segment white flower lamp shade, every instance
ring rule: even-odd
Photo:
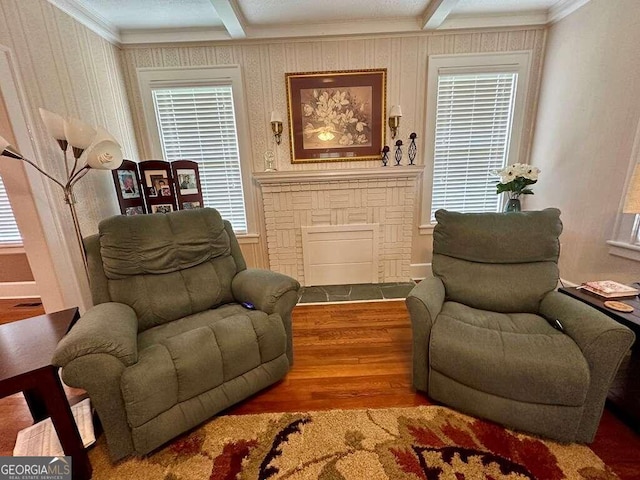
[[[39,107],[40,116],[44,124],[47,131],[54,139],[59,140],[66,140],[66,137],[64,125],[64,119],[59,115],[55,113],[49,111]]]
[[[91,168],[105,170],[113,170],[119,168],[123,161],[123,155],[121,147],[117,142],[110,140],[102,140],[92,145],[87,152],[87,163]]]
[[[623,209],[623,213],[640,214],[640,164],[637,164],[632,175],[628,188]]]
[[[96,130],[89,125],[75,118],[71,118],[64,121],[64,133],[66,139],[71,146],[81,150],[84,150],[90,146],[94,140],[96,135]]]
[[[23,158],[11,144],[4,138],[0,136],[0,155],[18,159],[22,159]]]

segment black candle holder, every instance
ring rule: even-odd
[[[388,154],[390,150],[389,146],[385,145],[382,150],[382,162],[384,167],[386,167],[388,164],[389,159],[388,158]]]
[[[414,165],[414,161],[417,154],[417,148],[415,140],[417,138],[417,134],[415,132],[411,133],[409,137],[411,141],[409,146],[408,149],[409,165]]]
[[[396,163],[395,166],[400,166],[403,154],[402,150],[401,148],[403,144],[402,140],[397,140],[395,144],[396,148],[395,155],[395,159]]]

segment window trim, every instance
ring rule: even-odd
[[[219,85],[231,85],[232,89],[237,131],[239,155],[247,225],[247,235],[252,235],[258,233],[257,217],[254,198],[254,190],[251,177],[252,165],[251,145],[249,135],[249,125],[246,104],[244,82],[240,65],[221,65],[219,66],[184,67],[142,67],[137,69],[138,77],[138,82],[146,127],[147,139],[152,158],[163,159],[163,153],[154,105],[152,91],[156,88],[172,88]]]
[[[431,55],[428,58],[427,76],[426,115],[424,138],[424,145],[425,171],[431,171],[431,176],[423,175],[423,183],[419,230],[421,234],[431,234],[434,224],[430,222],[433,185],[433,176],[435,145],[435,133],[438,84],[438,77],[440,73],[455,73],[514,72],[518,73],[510,142],[507,163],[518,163],[521,145],[524,138],[523,134],[527,99],[529,93],[531,62],[531,51],[514,51],[516,52]]]
[[[630,161],[625,179],[625,183],[616,217],[614,228],[612,234],[612,239],[606,242],[609,246],[609,254],[620,257],[636,261],[640,261],[640,243],[634,243],[632,237],[634,226],[634,222],[640,222],[640,214],[626,214],[622,212],[626,197],[627,192],[630,187],[630,182],[636,165],[640,165],[640,120],[637,127]]]

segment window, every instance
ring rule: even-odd
[[[13,212],[2,180],[0,177],[0,246],[17,245],[22,245],[22,239],[14,217]]]
[[[247,229],[237,135],[231,85],[218,86],[159,89],[153,90],[153,97],[164,158],[167,161],[186,159],[198,162],[203,193],[204,204],[218,209],[223,217],[229,220],[237,233],[246,233]]]
[[[149,141],[148,146],[152,158],[162,158],[167,161],[182,160],[192,160],[198,162],[205,206],[217,208],[225,219],[229,220],[238,235],[256,231],[254,209],[246,207],[253,205],[251,179],[248,174],[251,170],[251,160],[247,118],[244,105],[242,77],[239,66],[225,65],[221,66],[165,68],[142,68],[137,70]]]
[[[516,163],[518,158],[528,75],[529,55],[525,53],[511,54],[469,55],[443,55],[433,56],[429,58],[427,131],[426,135],[427,165],[431,159],[433,167],[433,176],[424,196],[429,204],[423,204],[422,224],[435,223],[435,211],[442,208],[466,213],[499,211],[503,200],[495,191],[496,178],[489,171],[500,169],[508,163]]]
[[[626,193],[622,194],[619,212],[616,221],[612,239],[608,241],[610,254],[634,260],[640,261],[640,213],[637,213],[640,206],[640,120],[637,127],[630,165],[628,171],[626,184],[622,191]]]

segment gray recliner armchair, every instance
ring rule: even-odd
[[[52,363],[62,367],[62,379],[69,385],[87,390],[101,420],[113,462],[131,453],[145,454],[223,410],[284,377],[293,361],[291,326],[291,312],[298,299],[299,282],[275,272],[247,268],[231,226],[215,209],[204,209],[130,217],[116,216],[99,223],[99,234],[85,240],[94,306],[88,310],[59,344]],[[241,302],[250,302],[256,309],[245,308]]]
[[[602,414],[608,390],[623,357],[635,339],[632,331],[585,304],[555,291],[558,279],[559,236],[563,228],[556,208],[540,211],[512,213],[463,214],[441,210],[436,212],[437,225],[434,230],[432,270],[435,276],[418,283],[406,300],[411,318],[413,334],[413,385],[433,399],[468,414],[489,419],[509,427],[563,441],[592,442]],[[560,320],[565,332],[552,327],[548,321]]]

